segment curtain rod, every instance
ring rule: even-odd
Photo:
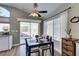
[[[68,8],[52,16],[47,18],[48,19],[44,19],[46,20],[55,16],[67,10],[71,9],[71,7]],[[43,19],[43,21],[44,21],[44,20]]]

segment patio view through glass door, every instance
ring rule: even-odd
[[[38,35],[38,25],[39,23],[26,22],[20,22],[20,44],[24,44],[25,42],[24,38],[25,40],[26,36],[28,38],[32,37],[32,38],[36,35]]]

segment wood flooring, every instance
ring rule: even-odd
[[[26,56],[26,49],[25,45],[20,45],[22,46],[17,46],[12,48],[11,50],[3,51],[0,52],[0,56]],[[56,56],[60,56],[60,54],[56,51],[54,51],[54,55]],[[48,53],[46,56],[52,56],[49,54],[49,50]],[[36,56],[38,54],[32,54],[32,56]]]

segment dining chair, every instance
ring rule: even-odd
[[[42,53],[42,56],[44,56],[44,52],[46,51],[46,54],[49,49],[50,51],[50,55],[51,53],[51,45],[43,45],[45,46],[40,46],[40,49]],[[50,37],[48,36],[46,37],[47,41],[51,39],[48,38]]]
[[[39,47],[31,48],[30,49],[31,50],[28,50],[29,48],[28,41],[27,43],[27,38],[25,39],[26,43],[26,53],[27,55],[29,51],[29,55],[30,57],[31,53],[38,53],[38,56],[40,56],[40,52]]]
[[[48,42],[50,39],[50,38],[47,34],[46,38]]]
[[[40,41],[39,40],[39,35],[35,35],[36,42]]]

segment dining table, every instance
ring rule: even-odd
[[[39,47],[42,46],[47,45],[51,45],[51,55],[54,56],[54,44],[53,40],[51,41],[38,42],[37,43],[36,39],[29,39],[25,38],[25,43],[27,39],[28,48],[28,50],[26,46],[26,50],[28,51],[28,54],[26,55],[30,56],[30,52],[31,48]]]

